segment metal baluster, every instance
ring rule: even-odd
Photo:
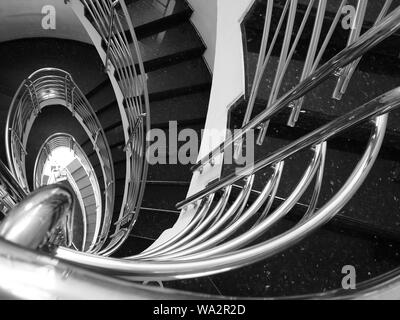
[[[336,98],[341,98],[341,95],[345,94],[352,78],[362,58],[363,57],[361,57],[348,66],[347,74],[344,80],[343,79],[343,84],[340,90],[341,91],[337,93]],[[386,1],[374,25],[374,28],[378,23],[382,22],[381,21],[387,13],[393,1],[394,0],[386,0]]]
[[[348,46],[354,43],[360,36],[362,29],[365,17],[367,7],[368,3],[368,0],[359,0],[358,3],[356,13],[348,41]],[[332,97],[337,100],[341,100],[346,90],[346,83],[348,83],[348,80],[345,80],[350,77],[352,67],[353,66],[349,65],[339,70],[338,75],[339,78],[334,92]]]
[[[116,11],[115,9],[118,4],[119,4],[119,0],[115,0],[112,4],[111,8],[110,19],[109,29],[107,45],[105,63],[105,72],[107,73],[109,70],[108,63],[110,52],[111,42],[113,31],[114,26],[114,22]]]

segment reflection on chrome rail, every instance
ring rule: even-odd
[[[73,206],[73,198],[68,190],[60,186],[53,186],[43,188],[22,202],[19,207],[13,210],[9,215],[14,217],[5,224],[0,226],[0,299],[149,299],[153,300],[162,299],[215,299],[224,297],[207,296],[138,285],[122,279],[116,279],[84,269],[75,265],[19,246],[25,244],[28,248],[35,249],[46,241],[50,230],[54,229]],[[341,290],[312,295],[293,297],[284,297],[286,299],[400,299],[400,290],[399,269],[371,281],[360,284],[358,290],[351,293]],[[44,222],[38,224],[37,219]],[[23,228],[23,233],[17,232]],[[31,218],[36,214],[36,219]],[[34,233],[35,237],[29,238]]]
[[[0,226],[0,299],[152,299],[193,299],[205,298],[204,296],[187,294],[170,290],[146,287],[91,272],[64,262],[46,255],[28,249],[38,249],[52,241],[52,235],[55,230],[65,223],[65,219],[70,215],[73,208],[73,197],[71,191],[61,185],[54,185],[41,188],[33,193],[12,210],[7,218]]]
[[[98,253],[105,255],[110,255],[118,249],[127,238],[137,219],[140,210],[146,182],[148,165],[145,156],[148,145],[146,133],[150,128],[150,116],[149,99],[147,85],[147,76],[145,72],[142,58],[134,28],[124,0],[71,0],[67,3],[75,13],[88,33],[100,56],[105,64],[105,68],[115,92],[120,112],[125,137],[126,169],[125,189],[120,213],[115,226],[115,232],[109,237],[106,247]]]
[[[309,92],[325,81],[334,74],[338,70],[348,65],[389,37],[397,31],[400,27],[400,6],[394,10],[378,24],[326,63],[320,67],[282,97],[274,102],[264,111],[250,120],[251,111],[254,105],[256,94],[260,88],[256,85],[254,89],[254,100],[250,100],[248,115],[241,132],[239,132],[231,137],[221,145],[199,161],[192,169],[195,171],[207,165],[220,154],[229,148],[232,144],[236,143],[240,145],[239,141],[243,138],[248,131],[257,129],[265,122],[271,119],[273,115],[305,96]],[[261,81],[262,74],[264,73],[266,66],[261,64],[257,80]]]
[[[53,241],[58,232],[61,231],[67,245],[71,240],[70,229],[72,229],[71,222],[71,218],[73,213],[74,199],[70,190],[61,185],[54,185],[44,187],[32,193],[25,199],[12,209],[9,215],[2,222],[0,226],[0,237],[19,245],[33,249],[37,249]]]

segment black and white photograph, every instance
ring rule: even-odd
[[[255,319],[273,303],[312,300],[400,300],[400,0],[0,0],[0,301],[126,300],[142,319],[224,318]]]

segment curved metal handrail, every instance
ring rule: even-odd
[[[80,268],[76,266],[22,247],[17,244],[26,244],[31,248],[36,248],[47,239],[48,232],[56,226],[72,207],[73,198],[70,192],[62,186],[50,186],[40,190],[22,203],[16,212],[12,212],[11,217],[6,226],[0,225],[1,234],[16,244],[10,242],[5,239],[0,239],[0,297],[15,299],[170,299],[215,299],[224,297],[209,296],[137,285],[123,280],[112,278]],[[321,294],[292,297],[285,297],[285,299],[394,299],[399,298],[399,271],[396,270],[372,280],[360,284],[358,290],[351,293],[341,290],[335,290]],[[12,229],[20,229],[21,222],[25,232],[21,233],[13,234]],[[27,242],[26,234],[35,234],[40,236]],[[29,214],[37,215],[35,219],[26,219]],[[379,121],[386,121],[388,116],[382,116]],[[31,210],[43,206],[44,210]],[[38,220],[45,223],[37,224]],[[28,204],[29,210],[24,210]],[[53,199],[57,199],[56,204]]]
[[[104,131],[96,115],[88,101],[74,81],[70,74],[61,69],[53,68],[44,68],[33,73],[21,84],[14,97],[8,114],[6,128],[6,149],[9,166],[19,183],[28,191],[28,185],[25,168],[26,147],[32,126],[37,117],[43,108],[54,105],[61,105],[69,109],[85,130],[92,143],[100,162],[103,175],[104,190],[104,218],[99,241],[93,250],[99,251],[104,244],[110,230],[113,213],[115,192],[114,182],[115,178],[112,156]]]
[[[106,258],[59,248],[56,257],[105,274],[132,280],[158,279],[167,280],[209,275],[242,267],[269,257],[293,245],[330,220],[341,210],[354,195],[366,178],[380,151],[388,122],[388,113],[400,107],[400,87],[381,96],[278,150],[273,154],[233,174],[223,178],[178,205],[179,208],[189,208],[195,211],[188,224],[176,234],[161,244],[145,251],[141,254],[123,259]],[[359,28],[352,32],[348,47],[315,72],[312,68],[318,65],[317,59],[307,58],[300,85],[281,98],[276,99],[280,81],[293,51],[288,40],[291,33],[297,1],[285,6],[289,16],[283,50],[288,56],[279,62],[277,80],[268,109],[244,125],[242,133],[234,136],[198,164],[196,168],[202,168],[232,144],[240,139],[249,131],[261,126],[261,139],[265,133],[270,118],[283,108],[292,105],[293,113],[289,122],[293,125],[297,120],[303,96],[327,78],[334,70],[341,69],[336,94],[336,98],[343,94],[359,58],[368,50],[400,28],[400,8],[396,9],[384,19],[385,13],[380,15],[381,21],[370,31],[359,38]],[[316,209],[323,178],[327,141],[334,136],[369,119],[374,119],[373,130],[365,152],[350,176],[338,193],[319,209]],[[92,16],[100,34],[104,32],[107,46],[106,61],[115,72],[128,66],[121,63],[118,50],[124,50],[124,43],[117,42],[124,35],[113,33],[114,26],[120,23],[114,11],[118,1],[113,2],[109,0],[95,1],[83,0],[87,7],[91,6]],[[270,211],[279,185],[285,160],[296,153],[311,150],[312,157],[299,183],[290,195],[279,208]],[[260,236],[289,212],[311,184],[316,177],[309,209],[301,221],[291,229],[271,239],[259,240]],[[256,201],[250,204],[248,200],[256,176],[272,168],[273,172]],[[232,185],[239,182],[245,184],[238,198],[229,206],[229,201]],[[99,252],[107,255],[120,245],[126,235],[125,230],[120,237],[114,239],[106,249]],[[266,206],[258,220],[237,236],[238,229],[256,215],[262,206]],[[363,21],[365,8],[359,1],[356,21]],[[317,20],[319,20],[326,4],[326,0],[321,0]],[[311,1],[305,16],[305,21],[315,1]],[[398,279],[392,279],[391,285],[398,289]],[[126,6],[122,0],[122,9],[126,15]],[[370,294],[370,287],[360,295]],[[122,87],[126,84],[124,78],[120,78]],[[378,288],[389,283],[378,283]],[[268,1],[267,12],[272,7]],[[136,92],[135,99],[142,96]],[[260,67],[265,63],[260,60]]]
[[[150,130],[150,116],[149,99],[147,85],[147,78],[138,42],[128,10],[123,0],[73,0],[68,2],[77,15],[91,38],[104,62],[106,71],[112,83],[117,99],[120,111],[125,138],[126,166],[126,173],[125,186],[120,215],[115,225],[115,232],[110,238],[106,247],[98,253],[105,255],[110,255],[118,249],[127,238],[137,219],[140,209],[147,177],[147,168],[148,164],[145,157],[150,142],[146,139],[147,130]],[[132,46],[128,40],[128,34],[132,41]],[[88,14],[89,19],[85,15],[85,9]]]
[[[40,248],[52,240],[52,235],[56,229],[63,225],[66,218],[70,216],[74,206],[74,198],[70,190],[63,185],[51,185],[39,189],[32,193],[16,207],[12,209],[8,217],[0,225],[0,298],[23,299],[168,299],[203,299],[207,296],[184,293],[177,291],[142,286],[91,272],[33,250]]]
[[[45,142],[42,144],[35,162],[34,173],[34,177],[35,189],[40,188],[43,184],[43,169],[48,159],[52,154],[52,152],[61,147],[67,148],[74,152],[77,159],[86,173],[86,175],[90,180],[94,195],[96,206],[96,216],[94,229],[95,229],[92,242],[87,251],[90,252],[94,249],[95,244],[100,243],[100,227],[105,222],[101,221],[105,218],[102,214],[102,201],[99,183],[94,173],[95,172],[88,157],[77,142],[71,135],[64,133],[56,133],[47,138]],[[81,203],[82,213],[84,217],[84,229],[86,230],[89,226],[86,225],[87,218],[86,217],[87,213],[80,194],[79,189],[68,170],[67,171],[68,179]],[[86,241],[83,242],[85,246]]]
[[[72,217],[74,205],[74,198],[70,190],[63,185],[56,185],[44,187],[32,193],[15,207],[11,211],[5,220],[0,225],[0,237],[19,245],[32,249],[37,249],[55,240],[59,236],[53,233],[58,229],[63,229],[64,233],[65,243],[72,243],[70,232],[72,229]]]
[[[307,9],[302,18],[302,22],[293,41],[294,22],[296,17],[298,1],[286,1],[272,41],[270,33],[274,0],[269,0],[266,4],[266,12],[264,29],[259,57],[252,89],[242,128],[237,134],[228,137],[226,141],[197,163],[193,168],[199,170],[200,175],[204,173],[204,168],[209,162],[211,167],[215,164],[216,157],[230,150],[235,143],[235,154],[242,151],[242,141],[249,131],[261,130],[256,144],[262,144],[271,118],[284,107],[292,107],[292,112],[287,125],[294,126],[298,119],[305,95],[326,79],[335,71],[341,70],[334,97],[339,99],[344,94],[354,70],[340,69],[346,67],[350,63],[353,68],[361,58],[363,54],[400,28],[400,6],[386,16],[392,2],[387,0],[372,29],[360,38],[361,29],[363,25],[367,1],[360,1],[356,10],[355,25],[351,32],[347,48],[338,54],[316,71],[340,18],[343,7],[347,4],[346,0],[342,1],[326,37],[318,54],[317,53],[327,5],[327,0],[320,0],[308,52],[299,84],[278,100],[282,83],[316,1],[309,1]],[[248,210],[244,216],[239,209],[235,217],[227,216],[231,220],[218,234],[211,237],[201,244],[195,240],[184,245],[186,249],[179,253],[170,249],[162,249],[166,244],[159,241],[143,254],[147,257],[151,257],[157,260],[161,260],[181,256],[187,259],[191,258],[190,253],[200,251],[195,257],[207,257],[207,245],[212,246],[218,244],[224,237],[228,237],[241,227],[241,223],[245,224],[252,215]],[[268,163],[269,160],[276,160],[275,156],[283,155],[296,145],[300,147],[291,154],[304,150],[300,139],[277,151],[272,155],[230,175],[213,182],[201,191],[189,197],[176,206],[180,209],[186,209],[188,205],[196,203],[241,180],[243,176],[250,176],[272,165],[285,165],[278,161],[284,161],[286,157]],[[287,22],[279,59],[266,110],[258,115],[251,119],[257,95],[268,64],[286,16]],[[320,150],[319,159],[315,166],[319,166],[315,184],[308,210],[301,222],[305,221],[316,213],[316,209],[318,202],[324,175],[326,152],[326,144],[323,140],[319,140],[320,145],[308,145]],[[263,221],[270,208],[270,203],[265,210],[248,234],[252,240],[257,238],[257,228]],[[307,187],[303,186],[304,190],[297,188],[288,198],[299,199]],[[211,249],[209,254],[215,254],[224,250],[228,251],[232,248],[227,245],[220,248]],[[284,210],[280,215],[278,209],[276,213],[276,221],[285,214]],[[273,214],[265,220],[274,223]],[[168,234],[177,233],[175,226]],[[275,195],[269,199],[272,204]],[[282,205],[282,209],[289,202],[287,201]],[[275,186],[276,193],[279,182]],[[313,179],[315,174],[308,178]],[[209,232],[204,233],[210,236]],[[167,243],[171,242],[172,237]]]
[[[178,205],[184,209],[189,206],[197,210],[187,225],[166,241],[124,261],[113,259],[102,259],[87,255],[71,253],[62,249],[57,252],[60,257],[77,261],[81,264],[105,272],[134,279],[156,278],[163,279],[171,279],[210,274],[235,268],[257,261],[276,253],[297,241],[320,226],[316,221],[320,218],[336,214],[338,207],[329,205],[342,198],[341,206],[345,205],[351,195],[355,192],[370,170],[371,163],[375,160],[381,145],[386,127],[387,116],[380,116],[400,106],[400,90],[395,89],[302,138],[286,146],[262,160],[233,174],[223,178]],[[269,108],[244,125],[242,132],[227,140],[223,145],[201,161],[199,165],[203,167],[232,144],[243,138],[246,133],[262,124],[283,108],[297,101],[339,69],[354,61],[400,28],[400,8],[397,8],[380,22],[372,29],[354,41],[345,49],[316,71],[318,64],[322,57],[323,49],[317,57],[315,51],[313,60],[307,62],[301,83],[282,98],[277,99],[278,86],[299,40],[296,36],[295,44],[290,50],[288,41],[291,27],[287,27],[287,33],[283,46],[288,55],[279,68],[277,86],[274,91],[275,95]],[[326,206],[317,211],[316,207],[322,181],[326,152],[326,141],[335,135],[362,122],[378,116],[375,127],[364,156],[345,186]],[[272,166],[282,167],[285,159],[294,154],[312,147],[313,157],[300,183],[280,208],[269,214],[272,200],[268,201],[266,213],[247,231],[227,242],[226,241],[240,226],[254,215],[258,206],[267,200],[266,194],[262,196],[257,203],[248,210],[244,210],[255,174]],[[308,211],[301,223],[287,233],[254,246],[243,249],[248,243],[254,240],[288,212],[305,191],[315,175],[317,177]],[[246,186],[239,197],[243,202],[237,201],[223,212],[212,211],[227,200],[226,189],[245,178]],[[287,11],[293,19],[297,1],[287,1]],[[327,1],[320,1],[317,21],[320,19]],[[224,193],[222,201],[213,206],[213,200],[220,191]],[[274,198],[280,179],[275,179],[273,191],[268,189],[271,194],[270,199]],[[204,244],[191,236],[192,232],[208,236],[203,238]],[[221,220],[213,221],[206,216],[210,212]],[[259,60],[260,71],[265,69],[266,61]],[[329,39],[340,16],[337,15],[330,32]],[[206,222],[214,230],[207,234]],[[303,26],[311,9],[311,4],[303,21]],[[272,8],[270,0],[266,11]],[[330,42],[328,40],[323,43],[323,48]],[[185,246],[183,251],[179,250],[181,244]],[[314,37],[313,43],[317,43],[318,37]],[[253,98],[258,90],[255,86]],[[303,225],[308,225],[308,229],[304,230]],[[343,1],[341,7],[347,2]]]
[[[299,224],[287,232],[276,237],[245,248],[241,248],[255,236],[259,235],[280,216],[279,212],[282,208],[269,215],[272,219],[267,218],[248,232],[234,239],[232,243],[228,243],[229,249],[238,249],[206,257],[196,258],[185,256],[188,260],[178,260],[172,259],[164,261],[155,260],[157,255],[145,257],[142,259],[138,256],[123,260],[98,257],[81,253],[76,253],[62,248],[57,251],[57,256],[104,273],[127,277],[138,280],[149,279],[178,279],[200,275],[207,275],[229,270],[254,263],[271,256],[292,245],[333,217],[353,196],[365,179],[378,155],[385,133],[388,116],[382,115],[400,107],[400,87],[387,93],[358,108],[285,148],[276,155],[256,165],[254,169],[244,169],[245,173],[243,176],[249,176],[262,167],[269,166],[280,162],[296,152],[320,143],[363,121],[379,116],[375,123],[374,130],[364,155],[343,188],[324,206],[303,223]],[[299,192],[293,192],[283,206],[288,207],[291,203],[295,202]],[[315,173],[318,166],[313,165],[304,180],[304,184]],[[229,179],[227,186],[231,185],[237,178],[233,180]],[[321,153],[316,151],[316,156]]]
[[[210,296],[140,285],[103,275],[80,268],[74,265],[46,255],[20,247],[0,238],[0,299],[68,300],[148,300],[169,300],[176,299],[180,300],[197,299],[221,299],[220,297]]]

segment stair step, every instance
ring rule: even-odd
[[[89,186],[93,186],[91,184],[91,182],[89,178],[86,174],[86,171],[85,174],[84,178],[79,180],[80,181],[76,180],[75,181],[79,189],[83,189]]]
[[[184,122],[189,120],[202,118],[206,119],[209,101],[209,92],[204,92],[200,93],[196,93],[177,97],[173,97],[170,99],[151,102],[151,108],[152,112],[151,117],[152,126],[156,127],[159,125],[168,121],[173,121]]]
[[[90,208],[85,208],[87,216],[87,223],[90,227],[88,231],[88,232],[92,233],[91,236],[93,236],[96,222],[96,216],[95,214],[91,214],[90,215],[89,210],[93,210]]]
[[[193,11],[188,6],[185,1],[181,0],[175,1],[175,4],[173,8],[167,8],[170,10],[160,10],[148,1],[144,0],[133,3],[127,7],[137,36],[140,40],[141,39],[168,29],[185,22],[189,20]],[[127,29],[127,26],[123,26]]]
[[[183,121],[189,121],[191,117],[196,118],[200,118],[205,116],[208,105],[210,85],[208,82],[207,84],[155,93],[150,95],[151,108],[155,111],[151,116],[152,122],[152,126],[157,126],[160,124],[170,120]],[[115,110],[116,105],[111,104],[97,112],[99,119],[103,126],[104,131],[108,136],[110,146],[115,143],[115,137],[119,136],[118,141],[121,139],[122,129],[120,128],[121,124],[119,113],[119,111]],[[90,141],[86,140],[82,145],[89,154],[93,154],[90,150],[85,148],[91,148],[88,145]],[[181,108],[186,110],[184,112],[180,112]],[[164,112],[156,112],[160,109]],[[167,112],[167,116],[163,115]],[[117,132],[111,132],[115,130]]]
[[[194,86],[206,83],[211,83],[211,77],[206,65],[201,57],[190,61],[186,61],[173,66],[161,69],[148,73],[148,84],[149,94],[161,92]]]
[[[149,97],[150,102],[152,102],[164,100],[174,97],[178,97],[186,95],[204,92],[208,92],[208,94],[211,90],[211,83],[209,82],[206,82],[199,84],[181,88],[166,90],[168,91],[157,92],[150,94]]]
[[[191,49],[183,51],[178,52],[170,55],[164,56],[159,57],[149,61],[144,61],[144,70],[148,73],[161,69],[164,69],[171,66],[182,63],[186,61],[191,60],[202,57],[205,50],[205,48],[202,44],[201,46]],[[136,63],[135,68],[136,72],[140,73],[140,67]],[[115,77],[119,82],[121,80],[118,75],[116,70]],[[134,74],[133,68],[131,66],[131,73]]]
[[[397,232],[359,219],[350,217],[338,212],[330,222],[320,228],[326,230],[340,234],[344,234],[368,240],[374,240],[382,242],[400,243],[400,234]],[[285,216],[284,219],[298,224],[308,209],[308,205],[298,202],[291,211],[289,215]],[[254,203],[261,192],[253,190],[249,198],[249,204]],[[282,205],[285,200],[280,197],[276,197],[272,207],[273,210]],[[242,190],[240,186],[234,185],[231,196],[232,198],[237,197],[240,191]]]
[[[82,198],[85,198],[91,195],[93,195],[93,189],[91,185],[88,186],[84,188],[80,189],[80,191]]]
[[[87,197],[84,198],[83,201],[85,205],[85,206],[96,205],[96,200],[94,195],[94,194]]]
[[[163,210],[176,211],[175,205],[179,202],[186,198],[189,186],[189,182],[163,181],[159,181],[155,182],[146,182],[145,192],[143,198],[142,206],[146,208],[154,208]],[[121,203],[118,201],[122,201],[122,197],[124,192],[125,183],[125,179],[116,180],[115,193],[116,199],[116,203]]]
[[[150,61],[162,57],[169,56],[184,51],[192,50],[190,49],[205,47],[196,30],[189,20],[176,26],[163,31],[157,34],[152,35],[139,41],[139,46],[143,61]]]
[[[88,216],[92,216],[94,212],[95,214],[96,210],[96,205],[94,204],[90,205],[85,205],[85,209]]]
[[[306,95],[306,101],[303,109],[326,113],[330,115],[336,115],[343,114],[400,85],[400,75],[396,76],[381,74],[376,72],[380,67],[379,62],[374,63],[369,65],[369,70],[365,71],[357,70],[350,82],[348,89],[341,102],[331,98],[336,84],[336,78],[331,78],[326,81]],[[289,67],[284,79],[282,86],[281,94],[287,92],[298,84],[300,74],[304,65],[303,61],[294,60]],[[268,98],[279,57],[272,57],[270,61],[270,67],[268,72],[263,76],[263,80],[261,86],[258,97],[259,99],[268,100]],[[248,69],[248,88],[252,88],[251,87],[255,72],[258,56],[257,54],[249,53],[246,58]]]
[[[289,109],[285,110],[273,118],[272,122],[276,124],[281,128],[282,132],[300,132],[301,130],[312,131],[321,125],[325,124],[342,115],[368,102],[374,98],[400,85],[400,77],[395,77],[357,70],[355,73],[349,86],[346,94],[340,102],[332,98],[332,94],[337,83],[333,77],[306,95],[303,109],[305,114],[300,115],[300,119],[294,130],[285,126],[289,118]],[[388,138],[384,143],[385,158],[395,159],[399,143],[400,121],[400,111],[396,110],[390,116],[388,126]],[[261,112],[266,106],[272,84],[273,73],[269,72],[264,76],[254,114]],[[303,62],[299,61],[293,61],[285,77],[283,85],[282,94],[297,85]],[[353,148],[357,148],[354,142],[358,142],[366,136],[370,136],[370,128],[365,125],[341,136],[342,141],[334,144],[340,148],[347,145],[342,143],[344,139],[348,139],[347,146],[353,145]],[[257,57],[253,54],[248,54],[247,58],[249,79],[253,79]],[[271,71],[275,68],[278,58],[274,57],[271,60]],[[237,113],[243,115],[244,109],[241,105],[242,110]]]
[[[161,124],[171,121],[185,122],[193,119],[206,118],[209,100],[209,91],[190,93],[189,89],[189,95],[183,95],[173,96],[169,99],[161,99],[163,100],[154,99],[150,106],[152,111],[151,114],[151,120],[152,126],[156,127]],[[100,121],[107,136],[108,141],[110,145],[123,139],[122,130],[120,127],[121,123],[119,112],[114,108],[110,107],[111,108],[106,108],[97,113]]]
[[[191,9],[185,6],[185,10],[181,11],[182,6],[177,6],[174,14],[164,17],[160,17],[155,21],[150,20],[146,23],[140,19],[138,20],[133,16],[133,20],[135,27],[135,32],[138,40],[143,40],[140,44],[143,62],[149,61],[150,67],[152,60],[160,61],[161,57],[165,56],[169,56],[179,52],[202,47],[202,44],[198,36],[192,37],[195,33],[194,29],[188,21],[192,13]],[[107,86],[108,79],[105,76],[102,82],[88,93],[87,97],[91,98],[95,93],[100,91]],[[129,42],[132,42],[129,32],[126,32],[126,36]],[[178,41],[177,36],[186,41]],[[144,17],[143,13],[137,15],[142,18]],[[143,25],[137,25],[139,21],[142,21]],[[133,11],[136,15],[139,12],[135,10]],[[105,46],[103,42],[103,47]]]
[[[102,82],[88,93],[86,96],[87,100],[88,99],[97,115],[100,111],[101,114],[101,110],[105,108],[115,104],[116,100],[116,99],[113,87],[112,87],[110,82],[108,79]]]
[[[196,49],[201,52],[200,56],[206,48],[197,33],[191,22],[187,21],[170,29],[164,30],[161,32],[140,40],[138,43],[141,54],[142,60],[143,61],[147,72],[152,71],[160,67],[165,60],[182,60],[182,53],[187,52],[186,55],[190,53],[194,54]],[[106,42],[102,41],[103,50],[107,49]],[[135,63],[139,62],[135,54],[133,57]],[[135,49],[131,43],[131,48],[134,52]]]
[[[67,168],[71,174],[72,174],[76,173],[74,172],[82,168],[82,166],[79,160],[77,159],[73,160],[70,164],[68,164]]]
[[[342,282],[344,275],[342,271],[343,267],[350,265],[355,267],[357,275],[357,283],[368,280],[392,270],[400,264],[400,253],[397,247],[390,243],[384,243],[331,232],[322,229],[315,232],[297,245],[264,261],[233,271],[211,277],[213,281],[218,287],[223,295],[228,296],[251,297],[276,297],[293,296],[328,291],[342,288]],[[265,240],[294,226],[292,222],[283,220],[271,231],[261,238]]]
[[[130,234],[134,236],[146,237],[154,240],[158,238],[166,229],[170,229],[174,224],[178,218],[178,213],[168,212],[164,212],[154,209],[141,209],[138,219],[133,228]]]
[[[397,195],[398,184],[395,181],[399,166],[397,162],[385,160],[378,158],[371,172],[365,182],[352,199],[340,212],[343,217],[355,219],[392,233],[396,231],[400,225],[400,215],[399,213],[400,199]],[[318,205],[320,207],[333,197],[340,189],[348,178],[360,159],[361,155],[349,152],[340,151],[330,148],[328,143],[328,149],[323,183],[320,198]],[[284,171],[278,192],[278,196],[284,199],[293,191],[308,165],[311,158],[311,151],[303,151],[289,158],[285,163]],[[288,144],[288,141],[269,136],[263,146],[255,148],[255,159],[257,160],[273,152],[283,146]],[[267,172],[258,174],[255,184],[255,189],[259,191],[263,188]],[[308,190],[299,202],[307,204],[310,202],[313,188],[312,183]],[[232,172],[232,166],[225,166],[223,174],[225,176],[228,172]],[[368,136],[364,139],[367,140]]]
[[[88,178],[87,178],[87,174],[84,168],[81,166],[79,169],[71,173],[72,177],[76,180],[74,181],[79,181],[82,185],[82,183],[86,183],[88,182],[84,180],[88,180],[90,182]],[[87,179],[83,179],[86,177]],[[83,180],[85,181],[82,181]]]
[[[177,144],[177,150],[174,150],[168,146],[166,150],[159,150],[158,156],[158,160],[165,160],[161,164],[149,165],[148,176],[148,180],[155,180],[164,181],[162,180],[172,181],[176,180],[181,181],[190,181],[192,175],[190,168],[192,164],[184,165],[181,164],[178,158],[178,152],[181,146],[187,143],[179,141]],[[198,137],[201,137],[201,131],[204,127],[204,119],[191,119],[193,120],[179,122],[177,127],[178,131],[188,128],[195,130]],[[164,124],[159,124],[157,127],[165,132],[167,141],[169,141],[169,122]]]
[[[124,144],[123,142],[120,144],[112,146],[111,151],[114,163],[122,161],[125,161],[126,157],[126,152],[122,149],[124,148]]]
[[[174,28],[189,21],[190,18],[193,12],[189,7],[183,10],[166,16],[158,18],[154,16],[151,18],[147,18],[146,20],[133,18],[132,21],[134,27],[137,40],[145,39],[151,36],[156,35],[169,29]],[[127,25],[122,25],[125,30],[120,36],[125,37],[129,44],[133,42],[133,40]],[[92,20],[86,10],[86,16],[91,22]],[[120,22],[124,24],[123,20]],[[103,48],[105,45],[103,41]]]
[[[137,254],[142,252],[150,246],[154,241],[155,240],[150,239],[132,236],[129,236],[122,246],[111,256],[115,258],[120,258]]]
[[[164,98],[160,100],[155,98],[151,105],[152,113],[151,117],[152,123],[152,128],[168,128],[168,121],[177,121],[179,125],[189,126],[193,124],[197,125],[199,123],[204,124],[208,106],[209,96],[209,83],[198,92],[190,94],[190,88],[188,89],[189,95],[182,95],[178,94],[176,97],[172,94],[171,99],[165,99],[170,96],[166,93]],[[112,108],[108,108],[101,113],[98,113],[99,119],[103,126],[109,144],[111,148],[119,147],[121,152],[125,144],[124,137],[119,114]],[[97,157],[91,146],[90,139],[81,144],[93,164],[98,165]],[[159,92],[159,97],[163,94]]]
[[[143,207],[163,209],[166,210],[176,210],[175,205],[179,202],[186,198],[189,186],[188,181],[186,185],[178,185],[171,182],[167,181],[163,184],[161,181],[159,184],[155,184],[147,183],[144,196],[142,205]]]
[[[148,90],[150,99],[157,100],[168,98],[167,94],[170,92],[176,92],[175,96],[194,92],[198,92],[197,90],[203,91],[210,88],[211,84],[211,77],[203,58],[192,59],[172,66],[167,67],[148,73]]]

